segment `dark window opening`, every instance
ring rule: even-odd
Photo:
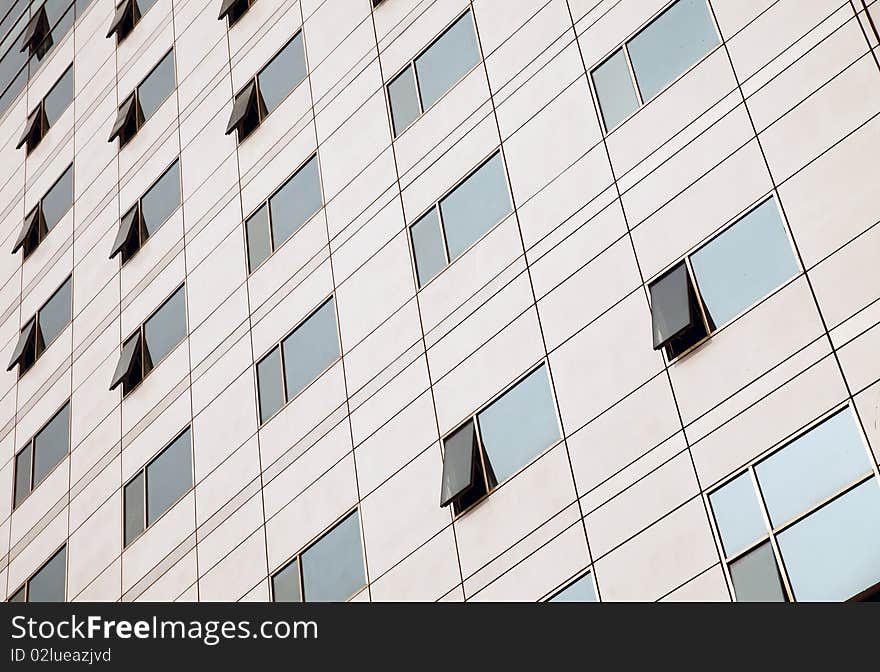
[[[136,0],[123,0],[123,2],[117,6],[115,14],[108,31],[105,37],[109,38],[115,34],[117,43],[118,44],[124,40],[133,30],[141,18],[141,13]]]
[[[223,0],[220,9],[218,19],[223,20],[227,16],[230,27],[236,23],[251,7],[253,0]]]
[[[444,440],[444,456],[440,507],[452,504],[455,515],[459,515],[481,500],[497,483],[492,467],[479,439],[473,419],[456,430]]]
[[[649,285],[650,287],[654,350],[665,349],[670,360],[680,355],[705,339],[714,330],[714,325],[708,324],[698,297],[689,271],[684,261]]]

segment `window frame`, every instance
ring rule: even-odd
[[[302,548],[282,561],[270,575],[270,602],[275,603],[275,577],[295,562],[297,563],[298,580],[300,599],[300,604],[310,603],[305,599],[305,588],[302,557],[328,535],[346,520],[349,516],[354,515],[358,517],[359,536],[362,566],[364,574],[364,585],[346,598],[343,602],[348,602],[368,588],[369,583],[366,568],[366,560],[365,539],[359,504],[349,508],[315,536],[310,539]]]
[[[112,140],[118,138],[120,151],[133,140],[144,126],[156,113],[145,116],[140,100],[140,90],[150,77],[154,75],[165,59],[171,54],[174,81],[168,94],[162,99],[157,107],[156,112],[173,95],[178,85],[175,46],[173,45],[168,51],[164,52],[154,65],[122,102],[123,106],[132,98],[134,129],[133,133],[123,141],[123,133],[118,133]],[[117,113],[122,110],[122,106],[118,106]]]
[[[674,356],[670,355],[665,345],[660,348],[667,364],[674,364],[709,341],[716,334],[720,332],[788,285],[794,282],[804,274],[804,268],[787,219],[775,191],[771,191],[760,198],[688,250],[681,256],[645,281],[645,287],[650,307],[653,316],[653,307],[650,297],[650,286],[680,264],[684,263],[687,269],[689,281],[695,294],[699,309],[706,331],[706,336]],[[692,257],[764,205],[770,201],[774,201],[779,219],[785,233],[797,271],[792,277],[746,306],[724,322],[716,324],[711,317],[702,296],[698,280],[691,261]]]
[[[32,337],[34,341],[32,345],[34,354],[33,361],[23,368],[21,358],[18,362],[18,380],[20,380],[37,362],[46,350],[57,340],[72,321],[73,317],[73,308],[72,304],[73,290],[73,275],[71,272],[43,303],[30,319],[25,322],[22,326],[26,326],[32,319],[34,322],[34,333]],[[60,331],[48,342],[44,340],[40,323],[40,314],[50,302],[69,281],[70,289],[71,304],[69,305],[70,317]],[[19,328],[19,338],[23,330]]]
[[[416,284],[417,293],[422,291],[444,273],[455,262],[463,257],[489,235],[503,222],[513,215],[518,216],[517,208],[512,191],[506,159],[502,146],[498,145],[474,167],[459,179],[428,207],[422,211],[407,224],[406,229],[413,273]],[[497,156],[500,158],[504,174],[506,191],[510,206],[510,211],[500,219],[489,226],[482,234],[466,247],[454,258],[450,259],[449,248],[444,220],[441,205],[448,197]],[[418,266],[415,247],[413,243],[412,230],[425,216],[429,215],[433,210],[436,214],[442,240],[444,257],[446,261],[446,265],[431,278],[423,284],[419,283],[418,272]]]
[[[240,21],[251,8],[256,0],[239,0],[247,5],[240,13],[236,13],[236,6],[238,2],[234,2],[226,12],[218,17],[218,20],[226,19],[227,30],[229,30]],[[233,20],[233,14],[235,17]]]
[[[555,598],[577,583],[589,576],[592,584],[593,592],[596,597],[595,603],[602,602],[598,588],[592,563],[585,568],[576,573],[576,574],[552,590],[538,601],[542,602],[553,603]]]
[[[252,275],[272,258],[278,250],[295,237],[326,205],[321,164],[318,150],[316,149],[289,174],[284,179],[267,197],[244,218],[242,223],[244,231],[246,260],[248,268],[248,278]],[[279,193],[298,175],[305,169],[313,158],[316,162],[320,195],[320,205],[287,239],[276,245],[271,202],[274,197]],[[248,238],[248,223],[264,206],[266,209],[266,213],[270,247],[270,253],[252,269],[250,265],[250,244]]]
[[[611,49],[588,70],[588,84],[598,115],[604,138],[623,125],[649,103],[658,98],[716,51],[725,45],[714,12],[708,2],[706,2],[707,9],[718,43],[691,65],[680,73],[650,98],[644,99],[638,83],[629,50],[629,43],[664,14],[668,10],[680,0],[670,0],[654,13],[621,41]],[[606,125],[599,98],[593,78],[593,73],[617,54],[622,49],[638,104],[634,110],[611,127]]]
[[[420,50],[383,83],[385,94],[387,112],[392,134],[392,141],[397,140],[429,111],[439,104],[447,95],[484,62],[484,56],[474,14],[470,6],[468,6],[443,27],[427,45]],[[416,61],[428,51],[447,34],[452,27],[469,12],[478,54],[478,61],[464,73],[435,101],[426,108],[423,103],[423,98],[417,69],[415,65]],[[419,112],[417,116],[397,133],[395,132],[390,90],[390,86],[401,75],[411,67],[414,81]]]
[[[711,529],[720,555],[722,568],[733,600],[737,602],[735,589],[730,566],[769,542],[782,588],[786,600],[791,603],[797,602],[778,542],[778,537],[815,513],[873,479],[877,479],[877,486],[880,487],[880,472],[855,408],[850,401],[846,400],[790,434],[702,492],[702,497],[709,515]],[[757,477],[756,468],[762,463],[807,435],[822,424],[841,413],[848,413],[854,425],[870,466],[866,472],[840,487],[831,494],[815,502],[795,516],[775,526],[771,521],[765,497]],[[765,528],[761,537],[729,555],[723,547],[721,533],[710,498],[715,493],[743,475],[748,475]],[[848,599],[853,600],[864,594],[870,594],[879,587],[879,583]]]
[[[453,519],[456,520],[475,509],[501,487],[533,464],[544,455],[565,440],[558,403],[556,398],[554,382],[550,368],[549,358],[545,357],[534,364],[497,392],[488,400],[469,413],[449,430],[443,433],[440,438],[441,452],[441,462],[445,461],[445,441],[469,423],[473,423],[481,460],[480,467],[487,491],[460,511],[455,509],[455,500],[450,500],[449,505],[453,506]],[[495,483],[491,485],[488,472],[484,466],[488,463],[491,467],[491,462],[485,448],[478,416],[510,391],[544,366],[551,394],[551,400],[558,431],[558,438],[535,454],[531,458],[502,480],[493,479]]]
[[[36,439],[62,412],[65,408],[70,406],[72,400],[68,398],[60,407],[56,408],[50,417],[13,456],[12,501],[10,511],[14,511],[21,507],[41,483],[45,481],[57,468],[64,460],[63,456],[43,477],[39,482],[34,483],[34,474]],[[29,485],[28,492],[16,504],[16,488],[18,472],[18,458],[21,453],[30,448],[29,472],[28,477]],[[67,431],[68,435],[66,456],[70,455],[70,437],[72,421],[70,413],[68,413]]]
[[[34,108],[27,116],[27,121],[37,115],[35,121],[39,122],[39,133],[37,134],[32,124],[28,124],[22,137],[18,144],[18,148],[25,146],[26,156],[30,156],[42,142],[53,125],[49,122],[46,110],[46,101],[53,93],[70,71],[72,77],[73,75],[73,62],[64,71]],[[68,110],[73,102],[72,96],[59,116],[59,120],[62,115]],[[33,144],[31,141],[31,136],[36,136]]]
[[[65,541],[52,552],[49,557],[14,590],[10,592],[7,602],[12,602],[14,597],[21,591],[25,590],[24,598],[21,602],[30,603],[30,585],[33,579],[47,566],[53,561],[60,552],[67,550],[67,538]],[[64,591],[64,598],[61,602],[67,602],[68,573],[67,569],[69,565],[65,556]]]
[[[25,218],[25,224],[33,212],[36,211],[37,223],[36,222],[37,231],[37,243],[33,248],[29,249],[26,240],[21,246],[23,256],[22,263],[33,255],[42,243],[57,225],[67,214],[72,209],[75,199],[75,192],[76,186],[75,179],[74,162],[71,162],[59,175],[40,198],[34,207],[27,211]],[[45,218],[44,201],[66,175],[69,170],[71,173],[71,199],[70,203],[57,222],[55,222],[50,229]]]
[[[258,427],[262,427],[267,424],[285,408],[308,389],[342,359],[343,352],[339,325],[338,308],[336,304],[336,293],[334,292],[324,298],[289,330],[259,357],[255,359],[254,368],[257,390]],[[286,339],[304,325],[330,301],[334,302],[334,310],[338,355],[305,386],[291,397],[288,393],[285,358],[283,344]],[[259,377],[258,368],[260,363],[273,354],[277,349],[279,352],[280,368],[283,402],[274,412],[263,420],[259,397]]]
[[[189,424],[175,434],[173,438],[151,456],[147,460],[143,465],[130,476],[122,486],[122,528],[121,533],[123,551],[131,547],[153,526],[190,493],[195,489],[195,470],[192,425]],[[147,469],[154,462],[179,439],[188,431],[190,435],[191,485],[162,512],[153,522],[149,524],[148,505],[148,484]],[[125,529],[126,519],[126,512],[125,489],[140,476],[143,476],[142,504],[143,508],[143,526],[139,533],[132,537],[131,541],[126,541]]]

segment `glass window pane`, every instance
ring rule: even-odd
[[[60,550],[51,560],[29,580],[28,602],[65,602],[66,560],[66,547]]]
[[[258,76],[260,91],[268,113],[272,112],[306,76],[306,68],[302,37],[301,31],[265,66]]]
[[[880,581],[880,488],[875,478],[871,479],[830,503],[783,532],[778,537],[781,552],[796,599],[800,601],[840,601],[854,596]]]
[[[654,334],[654,347],[656,348],[669,341],[692,325],[697,317],[693,314],[691,298],[690,281],[686,265],[682,263],[651,284],[649,290],[651,298],[652,326]]]
[[[443,240],[436,208],[428,212],[410,228],[419,286],[423,286],[446,267],[446,260]]]
[[[34,440],[34,465],[33,482],[35,488],[45,477],[67,454],[69,450],[69,403],[65,405],[36,436]]]
[[[45,111],[48,122],[50,126],[55,124],[73,100],[73,67],[70,66],[46,96],[45,101]]]
[[[322,200],[317,156],[310,159],[297,173],[270,198],[271,217],[274,245],[276,249],[302,226],[315,213],[321,208]]]
[[[309,384],[339,356],[338,334],[334,301],[331,299],[325,303],[288,337],[283,342],[285,376],[288,400],[292,398]]]
[[[63,284],[39,311],[39,324],[44,342],[47,346],[61,333],[71,320],[71,282],[69,277]]]
[[[66,170],[59,179],[49,190],[43,198],[42,203],[42,207],[47,229],[51,230],[71,207],[73,196],[73,174],[71,165]]]
[[[868,456],[851,412],[844,410],[811,430],[755,466],[758,480],[774,527],[784,523],[840,490],[871,469]]]
[[[649,100],[711,50],[719,41],[712,18],[705,0],[679,0],[656,19],[629,42],[628,48],[638,84],[644,100]]]
[[[468,11],[422,54],[415,62],[423,106],[426,110],[441,97],[479,61],[479,52],[470,11]]]
[[[639,105],[624,51],[620,49],[591,73],[606,130],[610,131],[637,109]]]
[[[284,394],[282,378],[280,348],[275,348],[257,364],[257,373],[261,424],[269,419],[284,403]]]
[[[155,4],[156,0],[136,0],[139,9],[142,16]]]
[[[142,471],[124,487],[124,536],[126,546],[143,531],[145,522],[144,497],[144,472]]]
[[[589,572],[572,583],[548,600],[550,602],[596,602],[597,600],[592,576]]]
[[[246,221],[246,231],[248,251],[249,268],[252,273],[271,253],[271,243],[269,229],[268,207],[264,205]]]
[[[142,214],[145,228],[148,235],[152,235],[170,216],[179,207],[181,198],[180,189],[179,162],[175,161],[172,165],[146,193],[142,199]]]
[[[9,598],[9,602],[26,602],[26,586],[22,586],[13,596]]]
[[[14,506],[17,507],[31,491],[31,460],[32,450],[30,443],[16,456]]]
[[[164,57],[138,88],[138,97],[145,120],[150,118],[175,88],[174,53],[172,48]]]
[[[179,499],[187,491],[192,487],[192,456],[190,430],[187,429],[155,458],[146,468],[147,504],[147,525],[151,524]]]
[[[187,333],[185,289],[181,287],[168,299],[144,325],[144,331],[146,344],[153,366],[157,365],[174,347],[184,339]]]
[[[545,367],[542,365],[478,415],[480,437],[499,484],[560,438],[554,403]]]
[[[273,601],[278,602],[301,602],[299,579],[299,564],[297,559],[295,559],[272,577],[273,591]]]
[[[499,152],[469,177],[440,203],[441,213],[450,259],[455,259],[494,225],[512,211],[506,176],[500,153]]]
[[[797,274],[798,268],[785,228],[780,218],[775,201],[771,199],[751,212],[691,256],[697,284],[706,307],[716,326],[722,325]]]
[[[358,514],[356,510],[301,555],[305,601],[314,602],[336,602],[345,601],[366,584],[365,580]]]
[[[469,422],[457,430],[443,441],[444,450],[441,495],[441,506],[445,505],[472,485],[476,475],[474,461],[477,449],[475,428],[473,422]]]
[[[747,471],[710,495],[709,499],[721,537],[725,553],[729,558],[769,533],[761,513],[759,501],[750,475]]]
[[[395,137],[399,135],[405,129],[421,114],[416,86],[415,77],[413,68],[408,66],[405,70],[398,75],[388,86],[388,91]]]
[[[782,602],[787,601],[771,546],[768,541],[729,565],[731,576],[734,585],[735,597],[738,602]]]

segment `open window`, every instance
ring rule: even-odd
[[[227,135],[236,130],[240,142],[259,126],[265,113],[265,106],[261,101],[258,91],[256,79],[252,79],[236,97],[226,131]]]
[[[124,146],[132,139],[147,120],[158,110],[161,105],[173,92],[176,84],[174,57],[173,47],[163,57],[131,94],[120,105],[108,142],[113,142],[118,136],[120,143],[120,148]]]
[[[133,138],[137,131],[144,121],[144,117],[143,112],[140,106],[136,92],[132,92],[119,108],[116,119],[107,142],[111,142],[118,137],[120,142],[120,147],[124,146]]]
[[[32,366],[45,350],[60,334],[71,321],[71,280],[69,276],[65,281],[43,305],[37,312],[35,316],[28,320],[21,329],[20,335],[7,369],[8,372],[18,363],[20,377]]]
[[[26,49],[30,56],[35,56],[40,59],[46,54],[53,44],[49,22],[44,2],[31,18],[23,34],[23,41],[21,47],[23,53]]]
[[[444,440],[444,454],[440,506],[445,507],[452,503],[455,514],[459,515],[483,498],[497,483],[490,463],[482,447],[472,419],[456,430]]]
[[[129,35],[140,20],[141,16],[140,9],[136,0],[123,0],[117,7],[114,16],[107,33],[105,37],[109,38],[115,35],[118,44]]]
[[[218,19],[221,20],[228,18],[230,28],[251,8],[254,0],[224,0],[221,4]]]
[[[31,255],[45,236],[47,232],[45,221],[41,206],[39,202],[28,214],[25,218],[22,228],[15,242],[12,253],[16,253],[19,249],[23,249],[23,254],[25,259]]]
[[[73,172],[71,164],[49,189],[43,197],[25,217],[22,227],[12,249],[13,254],[22,248],[25,260],[31,255],[46,236],[71,208],[73,199]]]
[[[665,348],[669,359],[677,357],[707,337],[710,331],[687,264],[684,260],[650,285],[653,337],[654,350]]]
[[[40,142],[48,130],[48,122],[42,101],[41,101],[28,117],[26,123],[24,131],[16,146],[16,150],[26,145],[26,154],[30,154]]]
[[[141,233],[143,226],[140,206],[140,202],[138,202],[124,214],[120,222],[120,227],[117,233],[109,258],[111,259],[118,254],[121,254],[122,263],[124,263],[136,253],[141,245]]]

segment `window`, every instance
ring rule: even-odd
[[[64,602],[66,595],[66,546],[62,546],[54,555],[17,590],[9,600],[11,602]]]
[[[606,130],[610,131],[639,107],[653,98],[719,43],[719,38],[711,15],[705,0],[678,0],[591,72],[592,78]]]
[[[593,578],[591,572],[587,572],[548,599],[548,602],[596,602],[597,600]]]
[[[33,7],[38,3],[33,2],[31,19],[23,35],[22,51],[27,51],[31,59],[29,66],[32,76],[36,71],[40,63],[44,60],[54,46],[63,39],[75,22],[75,10],[74,3],[70,0],[47,0],[38,8]]]
[[[122,216],[119,229],[110,254],[111,259],[119,253],[124,265],[177,209],[181,201],[179,161],[175,160],[165,172],[129,210]]]
[[[108,141],[111,142],[118,137],[120,141],[120,147],[124,146],[130,141],[143,125],[158,109],[174,90],[176,83],[173,47],[153,69],[120,106]]]
[[[109,38],[115,34],[116,38],[117,44],[121,42],[130,34],[146,12],[155,4],[156,0],[123,0],[117,7],[114,16],[108,31],[105,37]]]
[[[480,55],[471,11],[467,11],[399,73],[387,86],[390,107],[395,137],[399,135],[422,114],[434,104],[480,61]]]
[[[736,597],[740,601],[840,601],[860,595],[880,583],[880,486],[874,475],[867,450],[851,412],[846,409],[836,413],[767,457],[762,459],[709,495],[709,500],[718,530]]]
[[[350,598],[366,584],[360,528],[357,509],[299,554],[272,576],[273,602],[342,602]]]
[[[28,320],[21,329],[20,336],[7,369],[9,372],[17,363],[19,366],[19,378],[32,367],[42,354],[61,333],[71,321],[71,276],[64,282],[38,311],[36,315]]]
[[[495,225],[505,218],[512,210],[505,169],[500,152],[496,152],[409,228],[419,285],[421,288]]]
[[[181,498],[193,486],[191,435],[188,427],[144,467],[124,486],[124,545],[127,546]]]
[[[255,0],[223,0],[221,4],[218,19],[222,20],[227,16],[230,27],[236,23],[250,8]]]
[[[774,199],[768,199],[650,284],[654,349],[664,348],[670,360],[682,354],[702,341],[718,328],[795,276],[799,270],[787,233]]]
[[[28,116],[24,131],[18,143],[15,148],[26,147],[26,154],[30,154],[41,141],[51,127],[55,124],[73,100],[73,70],[71,65],[59,79],[46,96]]]
[[[26,216],[21,230],[12,250],[13,254],[22,248],[24,260],[29,257],[53,228],[71,208],[73,200],[73,165],[71,164],[51,187],[43,197]]]
[[[226,131],[227,135],[237,130],[238,142],[243,141],[306,77],[307,73],[302,34],[300,30],[272,59],[236,96]]]
[[[457,516],[478,502],[499,483],[505,480],[560,439],[560,431],[546,369],[542,364],[503,394],[448,435],[443,439],[444,455],[440,504],[443,508],[451,503]]]
[[[15,460],[14,493],[13,509],[17,507],[69,452],[69,429],[70,405],[68,401],[49,421],[17,454]]]
[[[187,326],[185,286],[181,285],[123,344],[121,355],[111,383],[110,391],[121,384],[124,396],[133,390],[187,335]]]
[[[311,383],[340,356],[340,349],[334,300],[330,298],[317,309],[257,363],[257,373],[261,423],[265,422],[283,406]]]
[[[249,270],[252,272],[280,246],[306,223],[322,206],[323,202],[317,156],[313,155],[255,213],[248,218],[245,224],[248,249]]]

